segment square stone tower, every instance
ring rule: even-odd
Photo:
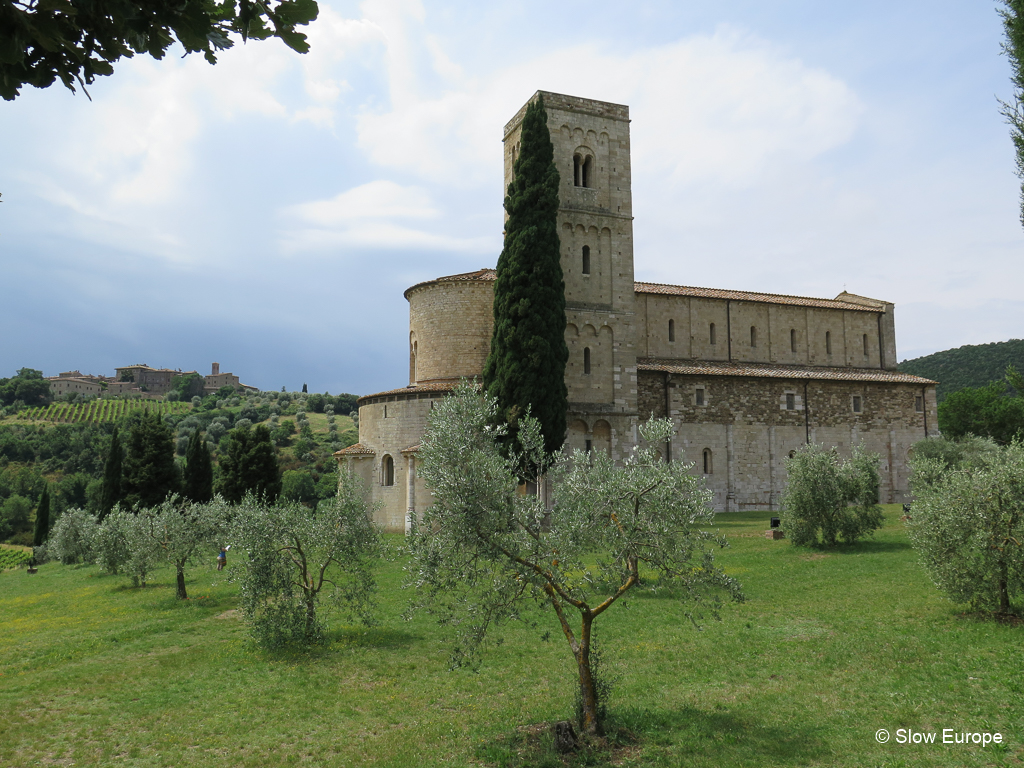
[[[620,458],[620,440],[635,427],[637,410],[636,339],[629,120],[628,106],[539,91],[529,101],[543,98],[560,181],[558,222],[567,311],[566,340],[570,355],[565,377],[569,395],[569,445],[573,447],[611,450],[614,457]],[[504,128],[504,178],[507,189],[519,151],[521,126],[527,105]]]

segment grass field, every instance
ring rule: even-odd
[[[369,766],[562,765],[549,754],[520,759],[516,738],[525,726],[568,717],[572,709],[574,664],[549,615],[540,614],[541,627],[506,627],[502,645],[490,647],[479,672],[447,671],[439,633],[426,617],[403,623],[400,561],[381,567],[381,626],[372,630],[336,625],[327,646],[304,656],[270,656],[252,648],[236,612],[236,588],[213,570],[213,558],[190,575],[188,603],[174,601],[173,570],[158,571],[152,587],[131,590],[124,578],[100,575],[96,568],[46,564],[32,577],[23,570],[0,573],[0,765],[149,766]],[[671,597],[639,598],[612,609],[596,623],[607,667],[617,682],[610,705],[614,725],[635,734],[637,742],[614,757],[620,766],[1016,766],[1024,761],[1024,629],[965,616],[931,587],[907,542],[895,507],[887,507],[887,525],[872,541],[833,553],[802,550],[763,538],[768,513],[722,515],[718,521],[733,543],[720,560],[744,585],[747,597],[697,633]],[[941,733],[942,729],[1001,732],[1005,745],[895,744],[899,728]],[[879,745],[874,733],[888,728],[894,740]],[[574,764],[602,765],[600,758],[584,756]]]

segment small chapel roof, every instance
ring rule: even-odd
[[[357,443],[335,452],[334,452],[333,456],[338,457],[361,455],[376,455],[375,451],[360,443]]]
[[[436,283],[445,282],[494,281],[496,278],[496,270],[492,268],[483,268],[475,271],[440,277],[425,281],[415,284],[406,290],[403,295],[408,299],[410,293],[420,287]]]
[[[797,366],[771,364],[723,362],[716,361],[663,359],[655,358],[637,358],[638,371],[656,371],[684,375],[721,376],[794,379],[859,381],[873,383],[900,383],[922,385],[937,384],[932,380],[898,371],[868,368]]]

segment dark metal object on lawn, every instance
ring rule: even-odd
[[[770,517],[770,527],[773,529],[780,527],[780,517]]]

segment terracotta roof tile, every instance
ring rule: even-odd
[[[333,456],[338,457],[361,455],[376,455],[376,452],[360,443],[357,443],[335,452],[334,452]]]
[[[931,380],[897,371],[877,369],[821,367],[750,363],[733,363],[714,361],[641,358],[637,362],[639,371],[656,371],[686,375],[750,377],[855,381],[886,383],[901,383],[921,385],[936,384]]]
[[[484,281],[490,282],[496,280],[496,270],[492,268],[482,268],[482,269],[470,272],[440,277],[430,280],[417,283],[406,290],[403,295],[408,299],[409,294],[417,288],[439,282]]]
[[[827,299],[719,289],[705,288],[642,282],[635,282],[635,293],[690,296],[694,297],[758,302],[855,311],[879,312],[881,307],[833,299]]]
[[[452,391],[458,384],[458,379],[445,379],[441,380],[426,381],[404,387],[386,391],[365,395],[358,398],[357,403],[361,402],[370,398],[386,396],[432,392],[444,393]]]

